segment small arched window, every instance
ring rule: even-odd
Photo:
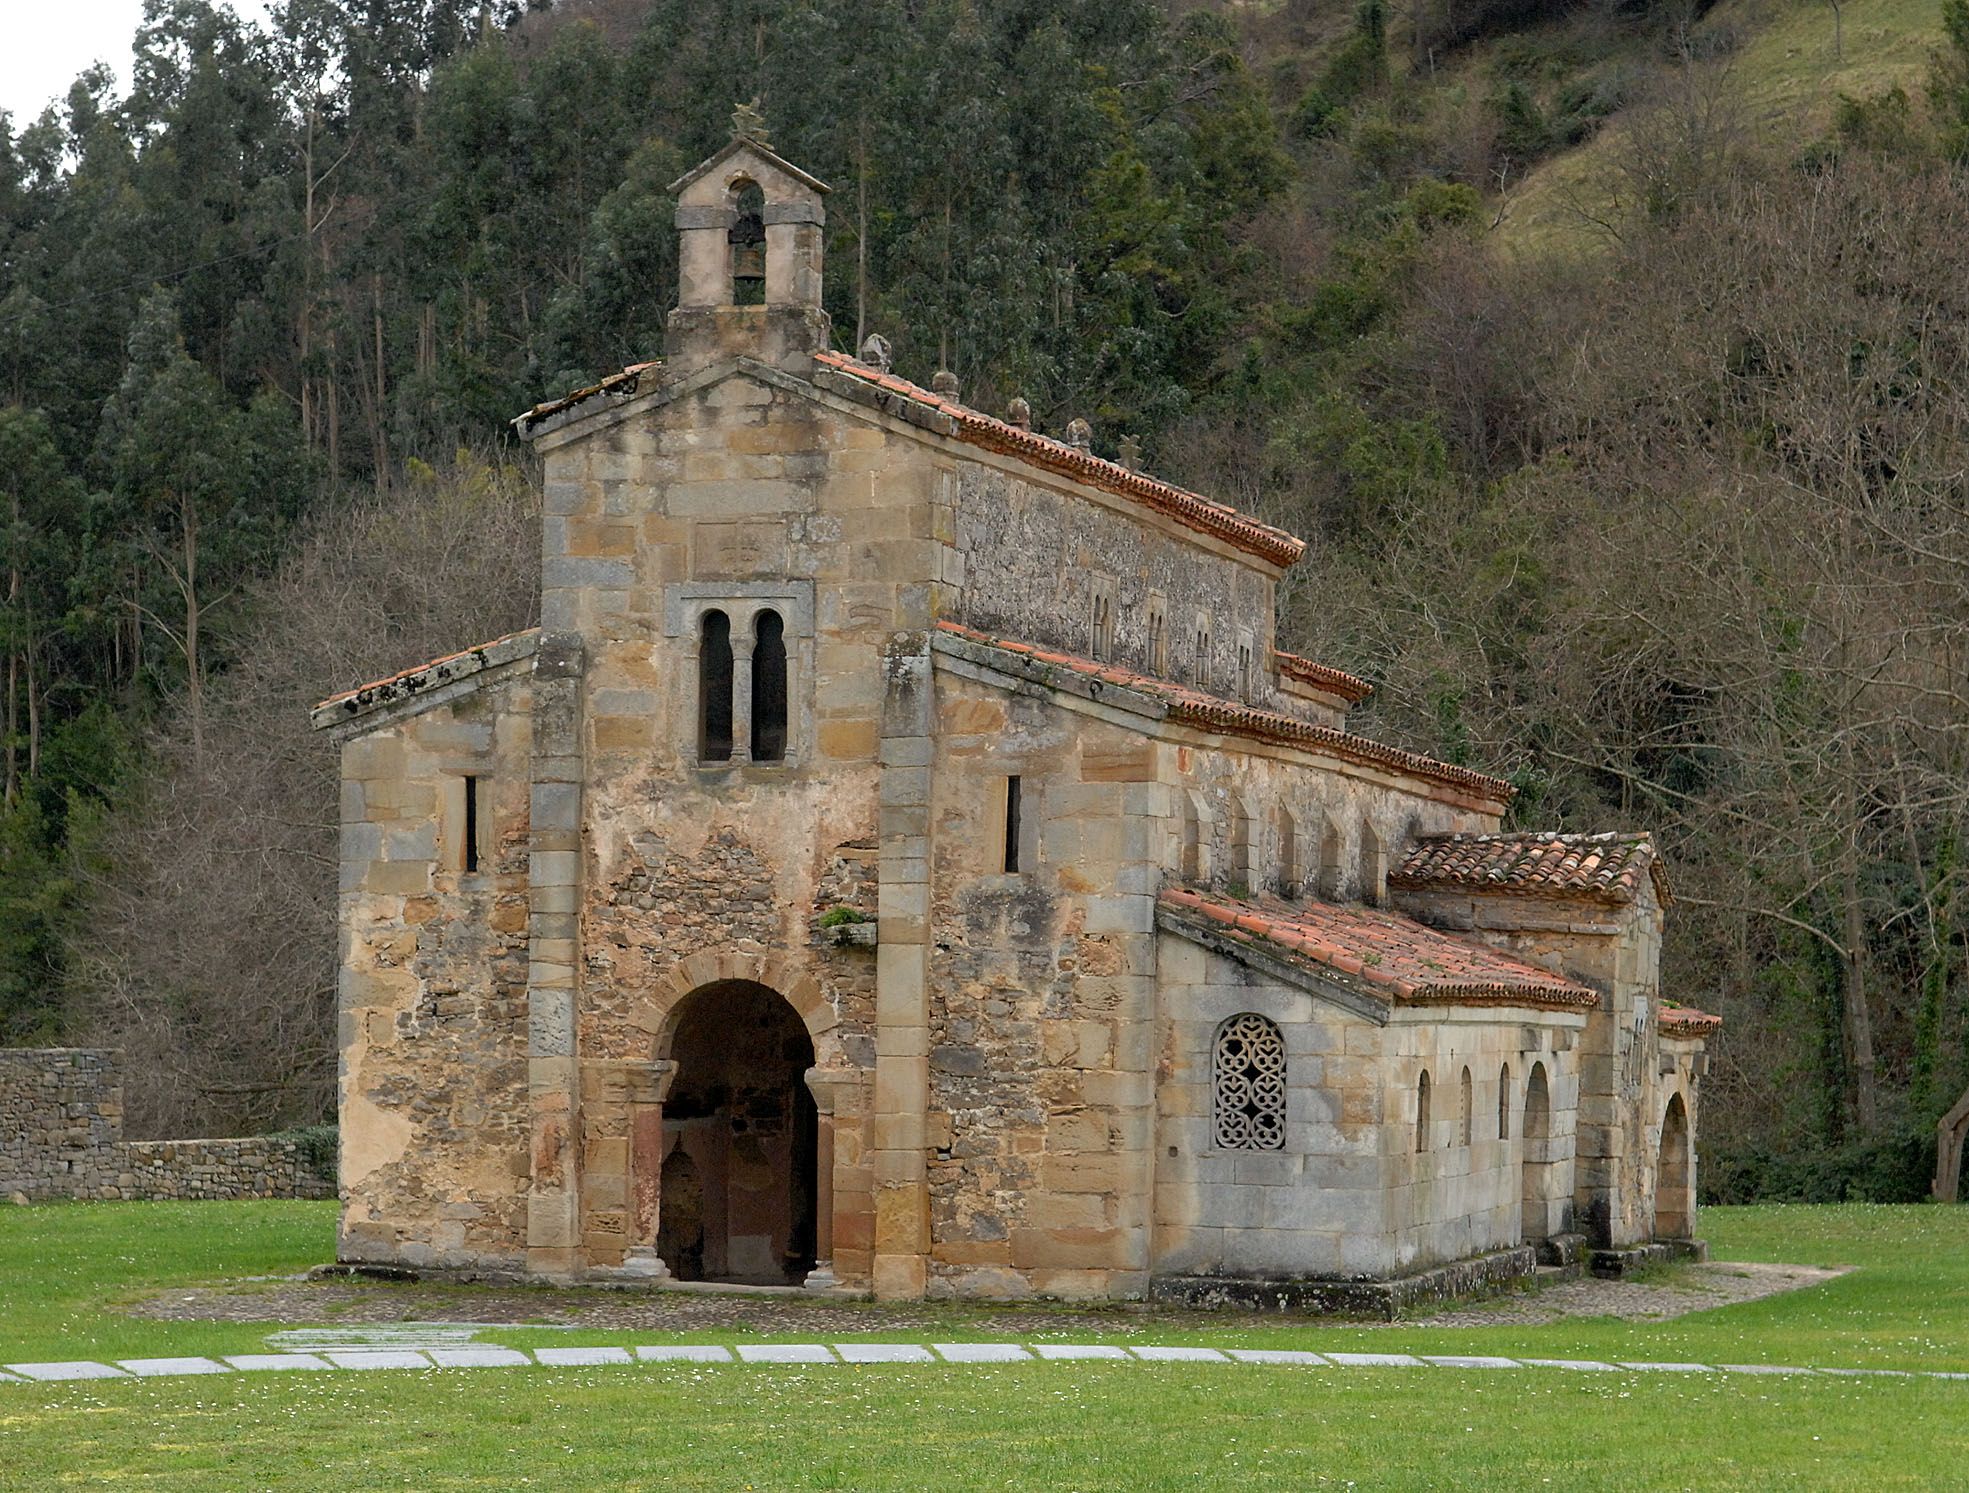
[[[783,621],[778,613],[769,609],[757,614],[751,673],[751,754],[754,761],[780,761],[786,757],[788,708],[787,659]]]
[[[1280,896],[1288,898],[1296,897],[1300,891],[1297,839],[1295,822],[1290,810],[1280,805],[1275,811],[1274,826],[1276,852],[1274,885]]]
[[[1497,1135],[1500,1140],[1510,1139],[1510,1109],[1511,1073],[1508,1063],[1501,1067],[1498,1083],[1497,1122]]]
[[[715,609],[706,612],[702,618],[699,653],[699,757],[705,762],[723,762],[731,759],[733,748],[733,656],[730,619],[724,611]]]
[[[1466,1065],[1462,1070],[1460,1082],[1461,1110],[1461,1128],[1462,1144],[1467,1147],[1471,1144],[1473,1137],[1473,1083],[1470,1069]]]
[[[1229,880],[1234,895],[1247,896],[1257,889],[1254,848],[1254,825],[1243,799],[1236,792],[1229,796]]]
[[[1207,855],[1204,843],[1204,825],[1194,795],[1188,791],[1178,788],[1181,843],[1180,848],[1179,873],[1182,879],[1193,883],[1203,881],[1207,875]]]
[[[1430,1076],[1426,1069],[1420,1075],[1417,1092],[1417,1112],[1415,1150],[1419,1153],[1426,1151],[1429,1143],[1431,1086]]]
[[[1324,820],[1319,847],[1319,859],[1317,873],[1317,893],[1323,901],[1336,902],[1340,900],[1345,881],[1342,863],[1342,842],[1339,827],[1330,816]]]
[[[1224,1150],[1282,1150],[1284,1145],[1286,1074],[1285,1047],[1278,1026],[1257,1013],[1243,1013],[1229,1018],[1218,1030],[1213,1056],[1213,1128],[1216,1145]]]
[[[1386,865],[1384,844],[1371,823],[1363,816],[1360,829],[1361,885],[1362,900],[1372,905],[1382,905],[1386,899]]]

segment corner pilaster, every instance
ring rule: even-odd
[[[579,633],[555,632],[541,635],[533,678],[529,880],[528,1071],[531,1122],[530,1187],[527,1202],[527,1267],[530,1274],[567,1280],[581,1269],[579,1161],[579,1061],[576,1020],[582,793],[581,701],[585,654]]]
[[[926,1293],[930,1235],[927,1159],[929,996],[931,773],[933,686],[927,635],[897,633],[886,651],[880,770],[880,814],[875,1079],[871,1133],[875,1195],[873,1287],[877,1299],[919,1299]]]

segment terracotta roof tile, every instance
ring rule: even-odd
[[[1275,650],[1273,655],[1281,672],[1286,676],[1339,696],[1353,703],[1358,703],[1373,692],[1373,687],[1359,677],[1288,652]]]
[[[1452,889],[1582,897],[1624,904],[1637,896],[1644,878],[1651,878],[1662,905],[1672,902],[1665,871],[1647,832],[1583,834],[1536,832],[1528,833],[1426,837],[1416,842],[1389,878],[1390,886],[1423,890]]]
[[[333,725],[389,703],[412,696],[533,653],[538,639],[538,627],[517,632],[466,649],[430,660],[326,698],[311,708],[311,717],[316,727]]]
[[[1724,1024],[1723,1017],[1690,1008],[1663,1003],[1658,1016],[1658,1027],[1662,1036],[1676,1038],[1697,1038],[1710,1036],[1721,1030]]]
[[[941,621],[938,631],[1040,665],[1066,669],[1084,678],[1133,690],[1165,704],[1170,719],[1213,731],[1299,746],[1363,764],[1400,771],[1467,789],[1498,803],[1508,803],[1515,790],[1504,780],[1463,767],[1446,764],[1328,726],[1219,697],[1171,681],[1031,643],[1000,638],[954,622]]]
[[[1232,939],[1260,941],[1276,953],[1311,962],[1349,977],[1394,1004],[1514,1005],[1578,1010],[1599,1004],[1598,992],[1482,944],[1461,938],[1382,908],[1320,902],[1286,903],[1275,899],[1243,900],[1176,888],[1162,892],[1159,904],[1173,913],[1204,921]]]
[[[915,405],[943,415],[953,423],[956,439],[996,452],[1018,456],[1048,470],[1132,500],[1281,567],[1292,565],[1304,551],[1304,541],[1225,505],[1046,436],[990,416],[841,353],[825,352],[816,355],[816,363]]]

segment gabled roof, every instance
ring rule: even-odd
[[[878,406],[899,413],[897,405],[943,417],[950,434],[959,441],[1003,454],[1016,456],[1044,469],[1128,499],[1279,566],[1291,566],[1304,551],[1304,541],[1229,507],[1057,440],[982,413],[841,353],[817,353],[815,363],[862,386]]]
[[[605,376],[595,384],[571,391],[565,395],[537,404],[511,421],[523,437],[533,423],[599,395],[608,394],[623,398],[633,397],[640,389],[644,372],[661,367],[660,359],[630,365],[617,373]]]
[[[1268,954],[1316,967],[1321,975],[1393,1005],[1506,1005],[1553,1009],[1587,1009],[1600,1003],[1597,991],[1482,944],[1447,933],[1383,908],[1319,902],[1288,903],[1274,899],[1242,899],[1176,888],[1160,893],[1159,907],[1178,921],[1190,918],[1232,945],[1248,944]]]
[[[1289,652],[1274,650],[1273,656],[1281,673],[1288,677],[1340,697],[1351,703],[1358,703],[1373,692],[1373,686],[1356,676]]]
[[[822,193],[831,192],[830,187],[800,168],[786,161],[754,135],[739,134],[712,155],[685,173],[667,187],[667,194],[674,196],[691,184],[716,169],[732,157],[741,153],[751,153],[813,190]]]
[[[1494,892],[1531,896],[1568,896],[1619,904],[1629,903],[1638,895],[1644,878],[1650,879],[1663,907],[1672,902],[1666,874],[1647,832],[1582,834],[1550,832],[1524,833],[1425,837],[1415,843],[1388,878],[1389,886],[1413,890]]]
[[[1102,687],[1125,692],[1154,716],[1214,732],[1301,747],[1361,764],[1401,772],[1474,792],[1491,801],[1507,805],[1515,791],[1505,780],[1379,743],[1332,727],[1234,701],[1111,663],[1098,662],[1043,645],[997,637],[955,622],[940,621],[935,636],[988,652],[991,664],[1038,683],[1055,683],[1062,673],[1080,683],[1084,692],[1098,699]]]
[[[317,729],[333,727],[394,704],[424,696],[497,667],[533,656],[538,646],[539,628],[519,631],[453,654],[445,655],[324,699],[311,708],[311,723]]]

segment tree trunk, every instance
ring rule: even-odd
[[[200,652],[200,632],[201,612],[198,594],[198,560],[199,528],[196,501],[188,496],[180,496],[180,512],[182,547],[182,585],[185,614],[185,634],[184,647],[194,767],[203,765],[202,666]]]
[[[1875,1077],[1876,1072],[1867,989],[1866,948],[1867,930],[1860,896],[1858,828],[1850,813],[1845,842],[1842,848],[1840,882],[1843,911],[1842,941],[1845,945],[1842,967],[1843,1033],[1850,1072],[1855,1119],[1863,1135],[1871,1135],[1876,1128],[1877,1114]]]

